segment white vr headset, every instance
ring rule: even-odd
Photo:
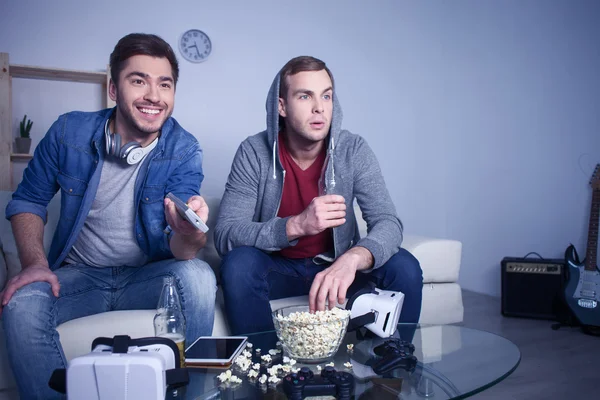
[[[404,299],[404,293],[378,289],[372,285],[359,291],[349,299],[346,305],[346,309],[351,311],[351,319],[347,330],[351,331],[363,327],[369,330],[378,336],[384,338],[392,336],[396,330]]]
[[[50,381],[50,386],[55,390],[67,394],[69,400],[164,400],[168,386],[174,388],[189,383],[188,369],[180,368],[179,351],[175,343],[170,339],[155,337],[132,339],[128,336],[116,336],[112,338],[98,338],[93,341],[92,351],[86,355],[75,358],[69,362],[65,375],[65,369],[55,370]]]

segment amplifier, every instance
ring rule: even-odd
[[[501,263],[501,277],[502,287],[501,291],[502,301],[502,315],[509,316],[557,320],[565,311],[566,305],[564,301],[564,286],[566,279],[566,268],[564,259],[533,259],[505,257]]]

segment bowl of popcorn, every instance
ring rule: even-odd
[[[300,305],[281,308],[272,312],[275,329],[284,351],[292,358],[305,363],[325,361],[336,353],[347,329],[350,316],[350,311],[338,307],[328,310],[310,313],[308,305]]]

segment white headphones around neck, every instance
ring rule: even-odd
[[[144,157],[147,154],[157,145],[158,139],[157,138],[147,146],[143,147],[136,141],[129,142],[121,147],[121,137],[119,134],[110,132],[110,119],[107,119],[105,126],[105,133],[106,149],[107,155],[115,157],[121,160],[125,160],[130,166],[139,163]]]

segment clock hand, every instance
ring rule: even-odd
[[[194,45],[186,47],[189,48],[196,48],[196,53],[197,51],[198,56],[202,56],[201,55],[198,48],[196,43],[194,43]]]

